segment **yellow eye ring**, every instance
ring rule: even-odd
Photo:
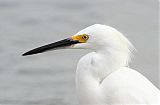
[[[87,40],[89,39],[89,36],[85,34],[83,34],[82,37],[82,39]]]
[[[85,34],[81,34],[81,35],[72,36],[72,39],[75,40],[76,40],[82,43],[86,43],[89,38],[89,35]]]

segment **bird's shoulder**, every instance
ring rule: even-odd
[[[121,67],[121,68],[113,72],[104,79],[102,85],[109,84],[111,85],[109,86],[118,87],[127,87],[142,86],[152,86],[152,85],[154,86],[149,80],[140,73],[137,71],[133,69],[126,67]]]
[[[118,70],[112,73],[104,79],[101,85],[102,91],[106,94],[112,94],[111,97],[114,96],[116,96],[118,98],[120,97],[134,99],[140,101],[141,98],[144,97],[152,101],[158,100],[156,98],[158,97],[159,91],[151,82],[140,73],[135,70],[125,67],[123,67]],[[132,97],[129,97],[130,96]]]

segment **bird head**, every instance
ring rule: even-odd
[[[23,54],[23,56],[35,54],[44,52],[52,50],[68,48],[73,49],[91,49],[96,51],[102,49],[108,49],[113,48],[118,50],[118,49],[120,50],[125,49],[123,50],[128,50],[128,48],[131,44],[120,32],[113,28],[105,25],[95,24],[94,24],[80,31],[76,34],[70,37],[63,40],[59,41],[46,45],[45,45],[41,47],[36,48],[27,52]]]

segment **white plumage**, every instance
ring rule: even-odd
[[[87,49],[91,49],[93,52],[90,53],[81,58],[78,64],[76,72],[76,89],[80,105],[113,105],[118,104],[122,105],[135,104],[139,104],[150,105],[155,104],[160,105],[159,100],[160,91],[146,78],[143,75],[132,69],[128,68],[128,63],[130,60],[132,51],[134,48],[132,44],[119,32],[115,29],[111,27],[105,25],[95,24],[84,29],[79,32],[75,35],[69,38],[47,45],[34,49],[23,54],[23,56],[40,53],[54,49],[69,48],[75,49],[76,48]]]
[[[93,50],[94,51],[90,53],[81,58],[78,64],[78,66],[76,72],[76,88],[80,105],[112,105],[119,104],[123,105],[130,104],[147,104],[149,105],[154,104],[158,104],[159,93],[160,93],[158,89],[146,78],[141,74],[134,70],[127,67],[128,66],[128,62],[130,59],[132,49],[133,51],[133,47],[132,45],[121,33],[114,29],[108,26],[96,24],[89,27],[77,33],[77,35],[82,34],[86,34],[90,35],[90,39],[85,44],[81,46],[80,44],[74,47],[83,48],[88,48]]]

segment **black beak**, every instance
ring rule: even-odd
[[[72,40],[71,38],[69,38],[59,41],[46,45],[36,48],[27,52],[22,55],[23,56],[31,55],[44,52],[46,51],[59,49],[67,47],[75,44],[80,43],[80,42],[76,40]]]

